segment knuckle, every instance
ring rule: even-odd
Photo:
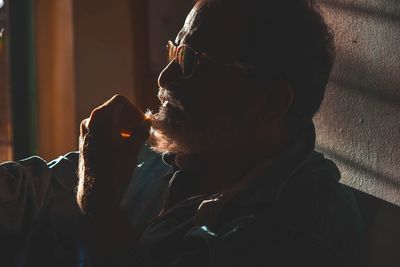
[[[89,118],[85,118],[87,119],[82,120],[80,126],[80,131],[81,135],[85,135],[87,133],[88,129]]]
[[[118,101],[116,102],[120,101],[124,101],[126,100],[126,96],[125,98],[124,96],[119,94],[115,94],[111,99],[114,101]]]
[[[105,117],[106,115],[107,117],[108,110],[106,109],[102,106],[99,107],[94,109],[91,113],[90,117],[90,121],[96,121]]]
[[[81,129],[86,128],[86,124],[88,119],[86,118],[82,120],[80,124]]]
[[[98,114],[101,113],[101,107],[97,107],[99,108],[95,108],[94,111],[93,109],[90,115],[90,119],[92,119],[100,115]]]
[[[109,103],[110,105],[115,107],[116,106],[122,106],[127,104],[128,102],[127,98],[121,95],[117,94],[115,95],[111,98]]]
[[[127,98],[121,95],[114,95],[110,100],[106,102],[103,108],[109,112],[115,115],[119,114],[121,112],[129,106],[129,102]]]
[[[109,124],[110,120],[110,116],[108,114],[107,110],[101,109],[96,109],[94,110],[93,110],[86,124],[89,131],[91,131],[102,126],[102,125]]]

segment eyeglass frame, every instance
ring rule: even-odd
[[[223,63],[213,58],[206,53],[197,51],[189,45],[185,44],[176,45],[173,41],[169,40],[167,43],[168,59],[168,63],[169,65],[172,61],[176,61],[177,55],[180,49],[185,47],[193,51],[195,58],[193,64],[193,70],[190,75],[186,76],[182,74],[181,70],[179,74],[181,79],[188,79],[192,78],[196,71],[200,58],[203,58],[216,65],[223,67],[234,69],[240,72],[245,75],[250,75],[248,74],[254,73],[257,68],[253,65],[244,63],[237,61],[233,63]],[[170,48],[174,47],[174,54],[172,59],[170,53]]]

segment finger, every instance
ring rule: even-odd
[[[86,135],[87,135],[88,131],[88,128],[89,118],[87,118],[83,120],[82,121],[80,125],[80,136],[82,137]]]
[[[110,112],[109,112],[102,107],[104,106],[100,106],[96,108],[91,112],[89,119],[87,123],[87,127],[90,133],[91,132],[95,132],[110,129],[116,124],[113,120],[112,116],[111,116]]]
[[[113,111],[113,115],[119,127],[128,128],[136,128],[140,126],[143,122],[145,120],[145,116],[143,112],[137,106],[133,104],[126,98],[118,95],[113,97],[112,101],[108,104]]]
[[[136,106],[129,101],[126,97],[117,94],[107,101],[102,105],[97,108],[104,111],[109,110],[107,111],[117,115],[123,111],[130,112],[132,116],[133,115],[138,118],[142,118],[144,117],[144,113]]]
[[[120,95],[114,95],[114,96],[105,102],[101,105],[97,107],[91,112],[89,128],[93,125],[94,125],[100,122],[104,122],[106,120],[115,120],[116,115],[120,113],[122,110],[124,105],[126,105],[126,98]]]
[[[120,95],[116,95],[94,110],[93,111],[90,117],[89,129],[94,128],[101,128],[110,130],[111,129],[115,130],[122,129],[128,129],[132,130],[138,128],[142,124],[145,119],[144,114],[141,110],[130,102],[126,97]]]
[[[100,132],[107,133],[117,132],[119,127],[118,126],[118,117],[121,112],[126,104],[124,97],[119,95],[115,95],[110,99],[103,104],[96,108],[92,111],[88,125],[89,130],[93,132]]]

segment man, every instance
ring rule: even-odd
[[[170,62],[159,76],[159,98],[162,104],[158,113],[145,115],[122,96],[116,96],[95,110],[81,125],[80,165],[78,201],[86,222],[86,245],[95,265],[118,266],[121,260],[134,266],[332,266],[353,265],[355,252],[361,238],[359,215],[351,195],[338,184],[339,174],[335,165],[314,151],[315,136],[312,119],[322,100],[334,57],[331,34],[311,1],[201,0],[196,3],[175,40],[168,44]],[[121,195],[134,170],[140,148],[148,137],[149,123],[153,126],[149,142],[155,151],[164,153],[164,161],[173,167],[163,208],[143,232],[133,232],[125,213],[119,206]]]
[[[315,134],[312,119],[322,100],[333,62],[334,54],[331,34],[310,0],[200,0],[193,7],[175,41],[168,44],[170,61],[159,77],[159,96],[161,106],[158,112],[145,115],[124,97],[117,95],[95,110],[81,125],[77,202],[83,215],[82,250],[93,266],[354,266],[357,247],[362,238],[360,217],[352,196],[338,182],[340,175],[335,165],[314,150]],[[49,172],[44,163],[39,170],[26,163],[19,165],[5,165],[7,179],[11,180],[23,173],[45,174]],[[153,150],[163,154],[161,163],[160,156],[142,146],[147,141]],[[63,162],[65,170],[52,172],[66,172],[72,168]],[[74,161],[70,155],[59,161]],[[47,218],[38,212],[37,218]]]

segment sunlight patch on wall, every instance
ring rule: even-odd
[[[338,164],[342,173],[342,182],[363,191],[396,204],[400,205],[400,138],[400,77],[397,73],[400,69],[400,52],[398,48],[400,41],[400,2],[391,0],[379,1],[362,1],[358,0],[349,2],[340,0],[332,1],[320,0],[321,8],[328,23],[334,31],[337,50],[337,56],[324,102],[320,111],[315,118],[317,133],[317,147]]]

